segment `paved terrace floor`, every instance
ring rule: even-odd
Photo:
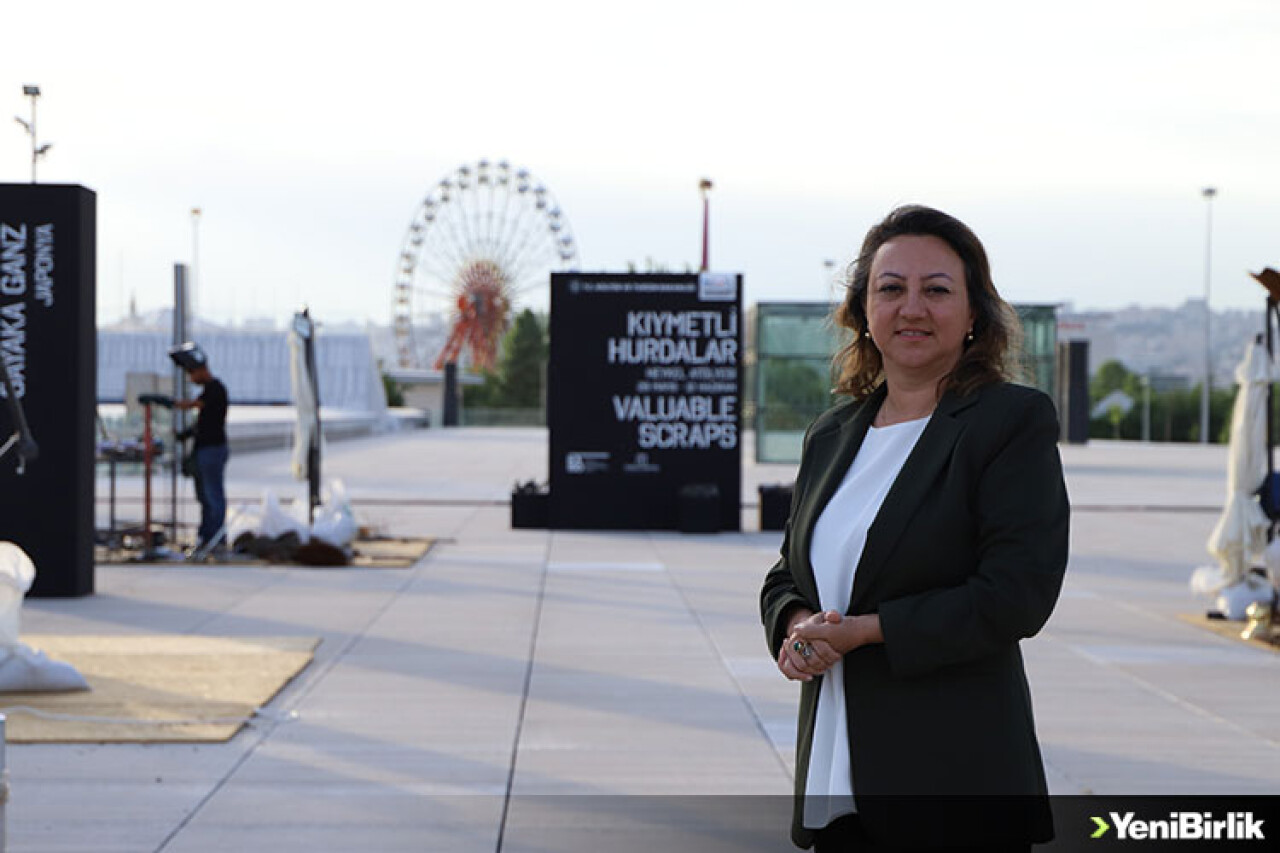
[[[391,533],[439,537],[440,544],[410,570],[345,570],[178,565],[99,566],[96,595],[78,600],[31,600],[23,608],[23,631],[94,634],[309,635],[323,637],[314,662],[271,703],[270,710],[298,717],[262,719],[223,745],[9,745],[8,839],[10,851],[395,851],[742,850],[742,839],[706,827],[714,803],[737,809],[727,825],[750,823],[754,849],[792,850],[785,838],[797,690],[776,673],[766,653],[756,609],[758,586],[780,543],[780,534],[757,532],[754,511],[745,510],[743,533],[707,535],[514,531],[503,502],[515,481],[546,476],[546,433],[540,430],[425,430],[332,444],[325,459],[326,474],[345,479],[362,521]],[[1024,645],[1051,787],[1055,793],[1274,793],[1280,791],[1280,657],[1179,622],[1178,614],[1204,610],[1186,587],[1224,495],[1225,452],[1219,447],[1098,444],[1063,449],[1074,511],[1070,569],[1058,609],[1044,632]],[[282,451],[236,455],[228,471],[232,504],[255,501],[268,488],[286,496],[303,493]],[[744,496],[753,500],[757,483],[790,481],[793,468],[745,463]],[[121,495],[137,495],[138,479],[123,477]]]

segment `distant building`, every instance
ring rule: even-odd
[[[1088,372],[1092,376],[1101,364],[1118,358],[1117,349],[1113,327],[1113,315],[1109,312],[1064,312],[1058,314],[1057,333],[1059,342],[1086,341],[1089,345]]]
[[[743,407],[744,421],[751,424],[756,434],[756,460],[762,463],[786,463],[799,461],[804,431],[816,416],[831,405],[834,380],[831,358],[848,339],[848,330],[835,326],[830,319],[831,305],[821,302],[761,302],[748,309],[745,331],[746,351],[744,362],[746,401]],[[1014,305],[1023,331],[1023,380],[1055,396],[1057,337],[1056,305]]]
[[[427,426],[444,426],[445,395],[444,371],[431,369],[390,367],[385,369],[386,375],[400,387],[406,407],[419,410],[425,415]],[[478,386],[484,383],[483,377],[471,371],[459,370],[457,375],[460,395],[463,386]]]
[[[1202,297],[1188,300],[1178,308],[1133,306],[1108,312],[1063,310],[1058,317],[1058,339],[1089,341],[1089,369],[1091,376],[1105,362],[1116,359],[1132,372],[1162,377],[1162,382],[1168,383],[1172,377],[1180,377],[1188,388],[1202,382],[1205,369],[1205,303]],[[1265,330],[1265,316],[1262,310],[1229,309],[1213,312],[1210,321],[1210,343],[1213,383],[1217,388],[1234,384],[1234,370],[1254,336]]]
[[[233,405],[288,405],[292,403],[289,354],[285,331],[225,331],[206,328],[189,336],[207,352],[212,371],[226,384]],[[330,334],[320,330],[315,338],[320,404],[329,408],[378,414],[386,411],[386,396],[367,334]],[[100,403],[118,403],[126,401],[126,379],[131,374],[158,374],[166,383],[175,371],[167,355],[173,336],[167,329],[98,329],[97,342],[97,398]]]

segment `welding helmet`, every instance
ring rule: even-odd
[[[207,356],[199,346],[193,342],[186,342],[180,345],[172,347],[168,350],[169,357],[179,368],[189,373],[199,368],[207,365]]]

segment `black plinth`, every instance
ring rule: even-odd
[[[96,195],[82,186],[62,185],[0,184],[0,349],[39,452],[20,474],[14,454],[0,459],[0,538],[18,544],[31,558],[38,572],[29,595],[49,597],[83,596],[94,592],[93,554],[96,373],[95,281]],[[0,442],[13,432],[13,419],[5,406],[0,406]]]

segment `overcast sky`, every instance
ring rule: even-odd
[[[171,302],[172,264],[192,258],[192,207],[200,207],[198,309],[218,320],[271,316],[280,321],[305,302],[319,318],[389,321],[397,256],[416,206],[442,176],[483,157],[529,168],[555,195],[578,240],[583,269],[615,270],[651,259],[678,269],[700,261],[700,177],[712,178],[712,268],[744,273],[748,300],[826,298],[824,259],[847,263],[868,227],[897,203],[921,201],[966,220],[988,244],[999,289],[1014,302],[1073,302],[1078,308],[1176,304],[1204,294],[1207,206],[1201,188],[1214,187],[1211,293],[1215,307],[1262,307],[1263,291],[1245,272],[1280,264],[1280,8],[1274,0],[1077,0],[1069,5],[995,0],[770,4],[747,2],[435,2],[281,3],[66,2],[8,3],[0,37],[0,110],[28,118],[22,84],[39,84],[38,136],[54,146],[38,168],[41,182],[80,183],[99,193],[99,319],[119,318],[132,296],[143,312]],[[30,139],[8,117],[0,128],[0,182],[30,180]]]

